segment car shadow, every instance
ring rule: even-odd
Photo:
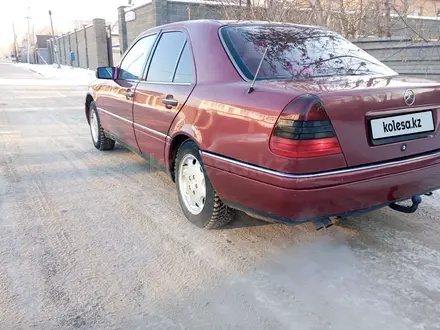
[[[115,146],[113,150],[111,150],[111,153],[124,154],[132,153],[135,154],[130,150],[128,149],[124,146],[118,143],[115,143]]]
[[[272,223],[255,218],[243,212],[239,211],[237,211],[233,221],[227,225],[220,228],[223,229],[230,229],[243,228],[261,226],[271,225]]]
[[[147,169],[148,169],[149,172],[160,172],[167,173],[169,172],[165,166],[158,163],[154,158],[147,156],[149,155],[139,153],[131,150],[129,149],[125,146],[119,143],[115,143],[115,148],[110,152],[113,154],[131,154],[135,157],[140,157],[142,160],[142,166]]]

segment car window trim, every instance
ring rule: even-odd
[[[155,84],[172,85],[176,85],[189,86],[193,84],[191,83],[185,83],[169,82],[160,82],[150,81],[142,80],[141,82],[144,84]]]
[[[121,71],[122,73],[121,65],[127,56],[127,55],[139,41],[145,38],[156,35],[156,39],[154,41],[152,48],[156,45],[157,41],[157,37],[160,33],[160,31],[158,32],[154,32],[150,34],[140,36],[136,39],[125,53],[120,61],[119,65],[118,66],[118,75],[117,80],[120,80],[132,82],[138,82],[142,80],[145,69],[146,64],[147,64],[151,54],[151,50],[147,57],[147,59],[144,64],[141,73],[140,77],[137,79],[121,79],[120,77]]]
[[[181,48],[177,59],[174,67],[173,74],[171,82],[174,82],[175,77],[177,69],[185,47],[187,43],[186,37],[185,36],[185,40]]]
[[[251,82],[252,80],[247,77],[243,71],[242,71],[240,66],[236,61],[230,50],[224,37],[222,31],[225,28],[229,26],[230,25],[227,25],[220,27],[218,31],[218,35],[222,45],[232,65],[236,71],[243,80],[247,82]]]
[[[140,81],[146,82],[146,80],[148,72],[151,62],[152,59],[162,35],[162,30],[159,30],[156,34],[157,35],[155,40],[152,46],[146,62],[143,69],[142,75]],[[149,34],[151,35],[155,34],[153,32],[153,34]]]
[[[172,81],[170,82],[163,82],[147,81],[148,71],[150,70],[151,62],[157,47],[163,34],[175,32],[179,32],[183,33],[185,38],[185,43],[184,41],[183,46],[179,55],[178,60],[180,61],[181,54],[183,50],[186,43],[189,47],[188,39],[189,39],[187,34],[184,30],[178,29],[174,29],[170,30],[162,30],[159,32],[157,40],[156,40],[151,52],[149,58],[145,71],[143,78],[142,83],[154,84],[175,85],[180,85],[187,86],[192,85],[194,84],[192,76],[192,81],[191,83],[177,83]],[[192,71],[192,75],[193,77],[194,75],[194,70],[193,63],[191,63]],[[191,62],[193,62],[193,58],[190,47],[189,50],[190,52],[190,56],[192,60]],[[175,70],[173,73],[173,79],[174,81]],[[176,71],[176,66],[175,69]]]

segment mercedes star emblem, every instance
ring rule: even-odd
[[[415,94],[413,90],[408,89],[408,90],[405,91],[404,96],[404,100],[406,104],[410,106],[414,104],[416,98]]]

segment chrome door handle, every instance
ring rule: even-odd
[[[173,99],[164,98],[163,100],[162,98],[162,102],[166,105],[169,106],[173,107],[171,106],[176,106],[178,105],[178,101]]]
[[[128,100],[134,96],[134,92],[130,90],[129,90],[124,93],[124,94],[127,100]]]

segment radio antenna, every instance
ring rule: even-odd
[[[248,94],[252,93],[254,90],[254,88],[255,82],[259,73],[261,67],[264,60],[269,47],[267,46],[262,57],[256,72],[254,76],[254,78],[251,84],[251,85],[248,90]]]

